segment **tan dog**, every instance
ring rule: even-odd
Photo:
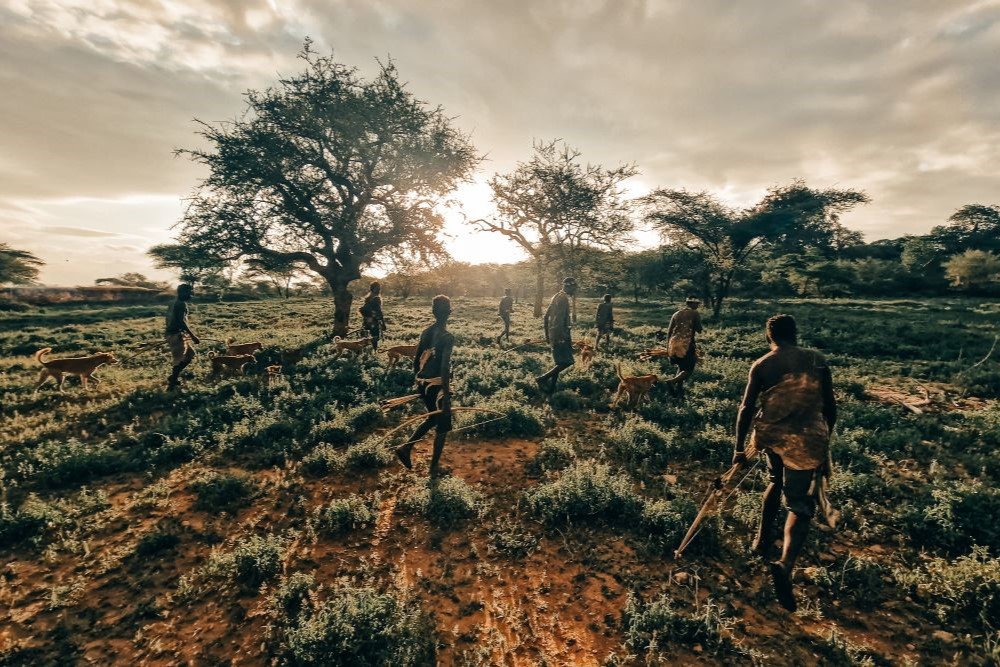
[[[259,342],[255,342],[240,344],[234,344],[231,339],[226,338],[226,349],[225,356],[232,356],[252,354],[263,349],[263,345]]]
[[[208,378],[213,379],[226,375],[242,376],[245,375],[245,365],[255,362],[255,357],[249,354],[237,355],[218,355],[210,354],[211,369]]]
[[[106,364],[118,364],[119,360],[115,356],[113,352],[104,352],[85,357],[73,357],[46,361],[41,358],[51,352],[51,348],[45,348],[36,352],[35,358],[43,367],[40,374],[38,383],[35,388],[35,392],[51,377],[56,380],[59,392],[63,392],[63,384],[66,376],[73,375],[80,377],[83,388],[87,389],[89,380],[93,379],[95,383],[100,383],[100,379],[94,375],[97,369]]]
[[[388,355],[389,361],[387,368],[387,370],[393,368],[400,359],[404,358],[413,359],[416,355],[418,345],[398,345],[381,351]]]
[[[371,346],[371,338],[367,337],[362,339],[354,340],[344,340],[336,335],[334,342],[336,349],[334,359],[339,358],[345,353],[350,352],[355,356],[359,356],[365,352]]]
[[[274,365],[270,365],[265,368],[265,372],[262,378],[263,385],[267,388],[271,387],[275,383],[281,378],[282,372],[282,367],[279,363]]]
[[[581,361],[581,365],[586,368],[589,368],[593,361],[595,352],[594,348],[586,344],[584,344],[579,348]]]
[[[610,407],[617,407],[622,397],[627,395],[628,398],[626,403],[627,407],[635,408],[639,406],[642,400],[647,397],[648,393],[658,380],[658,376],[654,374],[639,376],[627,377],[623,376],[620,365],[616,363],[615,365],[616,373],[620,381],[613,401]]]

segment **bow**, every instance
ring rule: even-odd
[[[679,560],[684,552],[693,540],[700,530],[704,520],[729,499],[760,462],[758,455],[759,451],[751,444],[745,452],[744,461],[735,464],[720,476],[712,480],[706,493],[700,509],[680,544],[674,553],[675,560]],[[748,466],[751,458],[756,459],[749,471],[742,477],[737,480],[737,476]]]
[[[501,420],[508,417],[507,413],[491,409],[470,407],[455,407],[450,410],[451,413],[462,412],[485,412],[500,415],[500,417],[476,423],[451,431],[451,433],[455,433],[470,429],[479,426],[483,424]],[[396,427],[385,433],[380,440],[380,442],[386,441],[391,436],[400,430],[422,420],[442,414],[446,411],[440,409],[415,415],[405,420]]]

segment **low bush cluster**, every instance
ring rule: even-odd
[[[215,513],[226,512],[232,512],[250,504],[257,491],[256,485],[250,477],[245,475],[214,471],[205,473],[193,481],[190,487],[197,497],[195,504],[196,509]]]
[[[611,429],[608,438],[611,454],[629,468],[637,469],[641,468],[660,469],[667,464],[676,451],[674,441],[677,433],[666,431],[641,417],[629,416],[623,423]]]
[[[893,572],[897,583],[928,604],[942,620],[957,622],[970,618],[976,618],[990,627],[997,627],[1000,622],[1000,560],[991,557],[985,547],[976,547],[971,552],[956,559],[934,558],[921,568],[898,568]]]
[[[457,526],[467,520],[481,515],[485,509],[485,501],[482,495],[460,478],[451,476],[440,479],[431,479],[417,484],[402,496],[398,505],[403,511],[424,516],[431,524],[440,528],[449,528]]]
[[[334,499],[329,503],[316,509],[313,516],[313,521],[316,531],[328,537],[337,537],[357,529],[369,527],[375,523],[378,498],[366,499],[356,494],[352,494],[344,498]]]
[[[736,650],[727,633],[731,622],[722,615],[720,608],[709,599],[700,610],[692,614],[679,611],[671,598],[665,595],[646,603],[634,594],[630,594],[624,609],[622,621],[625,645],[631,651],[655,660],[662,657],[675,645],[691,647],[698,645],[714,654]]]
[[[643,499],[634,491],[632,481],[627,476],[613,472],[608,464],[589,459],[575,463],[564,470],[558,478],[544,483],[526,492],[525,497],[528,506],[535,515],[549,524],[570,523],[594,523],[620,526],[635,525],[643,510]]]
[[[565,438],[548,438],[542,441],[536,454],[527,464],[528,471],[534,474],[542,474],[561,470],[572,464],[576,457],[575,450],[571,442]]]

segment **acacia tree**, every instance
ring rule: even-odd
[[[32,253],[28,251],[14,249],[8,243],[0,243],[0,284],[31,284],[35,282],[38,276],[40,268],[45,263]]]
[[[194,195],[181,224],[180,242],[232,260],[253,258],[294,263],[324,278],[334,297],[333,333],[346,334],[353,300],[349,285],[362,276],[362,271],[388,253],[407,252],[423,258],[444,253],[437,235],[444,222],[435,207],[440,197],[468,178],[480,160],[467,136],[455,129],[440,107],[430,107],[407,91],[392,63],[380,63],[379,73],[371,80],[363,80],[354,69],[315,54],[307,42],[301,54],[307,69],[264,91],[248,91],[246,112],[233,122],[213,125],[202,123],[200,132],[209,148],[178,151],[208,168],[209,174]]]
[[[498,213],[495,218],[473,221],[482,229],[503,235],[525,250],[534,265],[535,279],[534,316],[541,317],[545,287],[545,274],[549,264],[560,259],[572,261],[580,256],[578,250],[584,247],[614,249],[632,232],[631,219],[622,213],[625,207],[621,190],[621,182],[637,173],[632,165],[624,165],[614,169],[579,162],[580,153],[559,140],[533,143],[534,154],[529,161],[519,163],[511,174],[496,174],[489,182]]]
[[[862,192],[846,189],[813,190],[797,179],[788,186],[771,188],[758,205],[745,209],[737,209],[724,204],[711,193],[659,188],[643,198],[642,202],[647,208],[646,221],[661,234],[665,242],[686,247],[700,256],[708,271],[707,296],[714,315],[718,316],[736,275],[754,252],[765,247],[780,248],[788,252],[800,252],[808,248],[830,248],[837,234],[835,226],[841,213],[870,199]]]
[[[193,284],[201,283],[213,276],[220,274],[233,263],[217,254],[207,247],[200,245],[195,245],[166,243],[153,246],[145,253],[153,259],[154,266],[159,269],[177,271],[182,282]]]

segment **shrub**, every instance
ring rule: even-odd
[[[640,417],[629,416],[622,424],[612,429],[608,439],[612,454],[621,462],[632,468],[648,467],[661,468],[667,463],[673,451],[675,433],[665,431]]]
[[[526,465],[530,473],[537,474],[562,470],[570,465],[575,459],[576,455],[573,445],[565,438],[548,438],[542,441],[536,454]]]
[[[624,643],[631,651],[643,653],[655,658],[674,643],[692,647],[697,644],[714,653],[734,648],[730,640],[722,633],[729,628],[729,622],[721,613],[719,607],[710,600],[705,603],[701,611],[695,614],[686,614],[675,609],[672,600],[666,595],[649,602],[644,602],[630,593],[623,612]]]
[[[978,483],[952,482],[931,490],[931,503],[912,509],[903,516],[903,520],[914,540],[923,545],[941,548],[953,553],[960,553],[975,545],[985,546],[994,553],[1000,552],[1000,524],[992,518],[1000,515],[1000,490],[986,487]]]
[[[491,549],[511,559],[524,559],[538,548],[539,541],[536,536],[526,531],[521,523],[509,517],[505,517],[494,523],[490,530],[488,535]]]
[[[823,642],[815,644],[816,654],[822,658],[822,664],[832,667],[873,667],[892,664],[867,647],[853,642],[832,628],[830,633]]]
[[[907,568],[897,568],[893,573],[898,583],[929,603],[941,619],[957,622],[973,617],[994,628],[1000,621],[1000,560],[991,558],[985,547],[974,547],[971,553],[951,561],[943,558],[933,558],[923,569]]]
[[[827,566],[815,568],[810,576],[815,583],[826,590],[833,596],[850,600],[857,608],[868,610],[876,608],[885,598],[886,580],[891,574],[888,568],[878,561],[870,558],[848,556],[841,561]]]
[[[529,405],[526,401],[500,395],[484,403],[480,407],[496,411],[497,415],[476,412],[456,413],[455,424],[456,429],[465,428],[464,438],[492,438],[513,437],[526,438],[542,435],[551,417],[539,409]]]
[[[317,476],[321,476],[343,467],[344,455],[328,443],[322,443],[304,457],[302,461],[303,471],[310,475]]]
[[[158,530],[143,535],[138,542],[134,552],[137,557],[144,559],[148,559],[163,553],[163,552],[171,550],[179,544],[180,538],[175,534],[168,532],[163,532]]]
[[[123,451],[111,449],[107,444],[86,444],[74,438],[63,441],[52,441],[44,443],[27,452],[26,456],[18,465],[18,470],[24,478],[29,478],[41,485],[51,488],[59,488],[86,483],[99,476],[126,471],[136,467],[128,458]]]
[[[642,529],[647,547],[653,552],[664,555],[672,555],[680,543],[698,512],[696,504],[688,498],[682,497],[669,500],[659,500],[648,502],[644,505],[642,512]],[[688,552],[699,551],[711,551],[717,544],[716,531],[711,520],[707,520],[703,523],[697,539],[692,544]]]
[[[325,506],[317,508],[314,514],[314,524],[318,532],[330,537],[336,537],[356,529],[370,526],[374,524],[376,517],[372,502],[364,499],[355,493],[345,498],[335,499]]]
[[[191,483],[190,488],[198,496],[195,505],[195,509],[217,513],[233,511],[248,505],[256,492],[256,485],[250,477],[245,475],[239,475],[227,472],[207,472]]]
[[[446,477],[442,479],[433,479],[414,485],[400,500],[400,505],[404,511],[422,515],[433,525],[443,528],[453,527],[468,519],[481,515],[485,507],[484,497],[459,477]]]
[[[525,496],[528,506],[535,515],[551,524],[581,522],[614,525],[634,525],[641,515],[643,499],[633,490],[631,480],[625,476],[613,473],[608,465],[591,460],[574,463],[559,478],[542,484],[526,492]]]
[[[71,520],[60,507],[54,504],[43,501],[34,494],[30,494],[15,511],[5,502],[0,504],[0,543],[7,545],[12,545],[22,540],[35,538],[48,528],[53,528],[67,523]]]
[[[393,450],[378,436],[372,436],[358,444],[350,446],[344,454],[343,463],[348,468],[356,470],[364,470],[384,467],[394,460]]]
[[[311,578],[293,577],[274,598],[272,612],[277,628],[277,653],[280,663],[298,667],[336,665],[350,665],[358,667],[381,667],[386,664],[401,667],[416,667],[435,663],[436,642],[432,625],[415,601],[368,587],[336,586],[330,590],[330,596],[313,607],[305,603],[309,589],[313,586]]]
[[[188,575],[182,576],[178,586],[177,596],[182,599],[190,598],[203,590],[202,586],[205,582],[220,581],[238,584],[249,590],[257,589],[263,583],[279,573],[282,566],[282,560],[287,543],[285,539],[271,534],[264,536],[254,535],[237,540],[230,551],[216,551],[211,554],[206,564]]]

